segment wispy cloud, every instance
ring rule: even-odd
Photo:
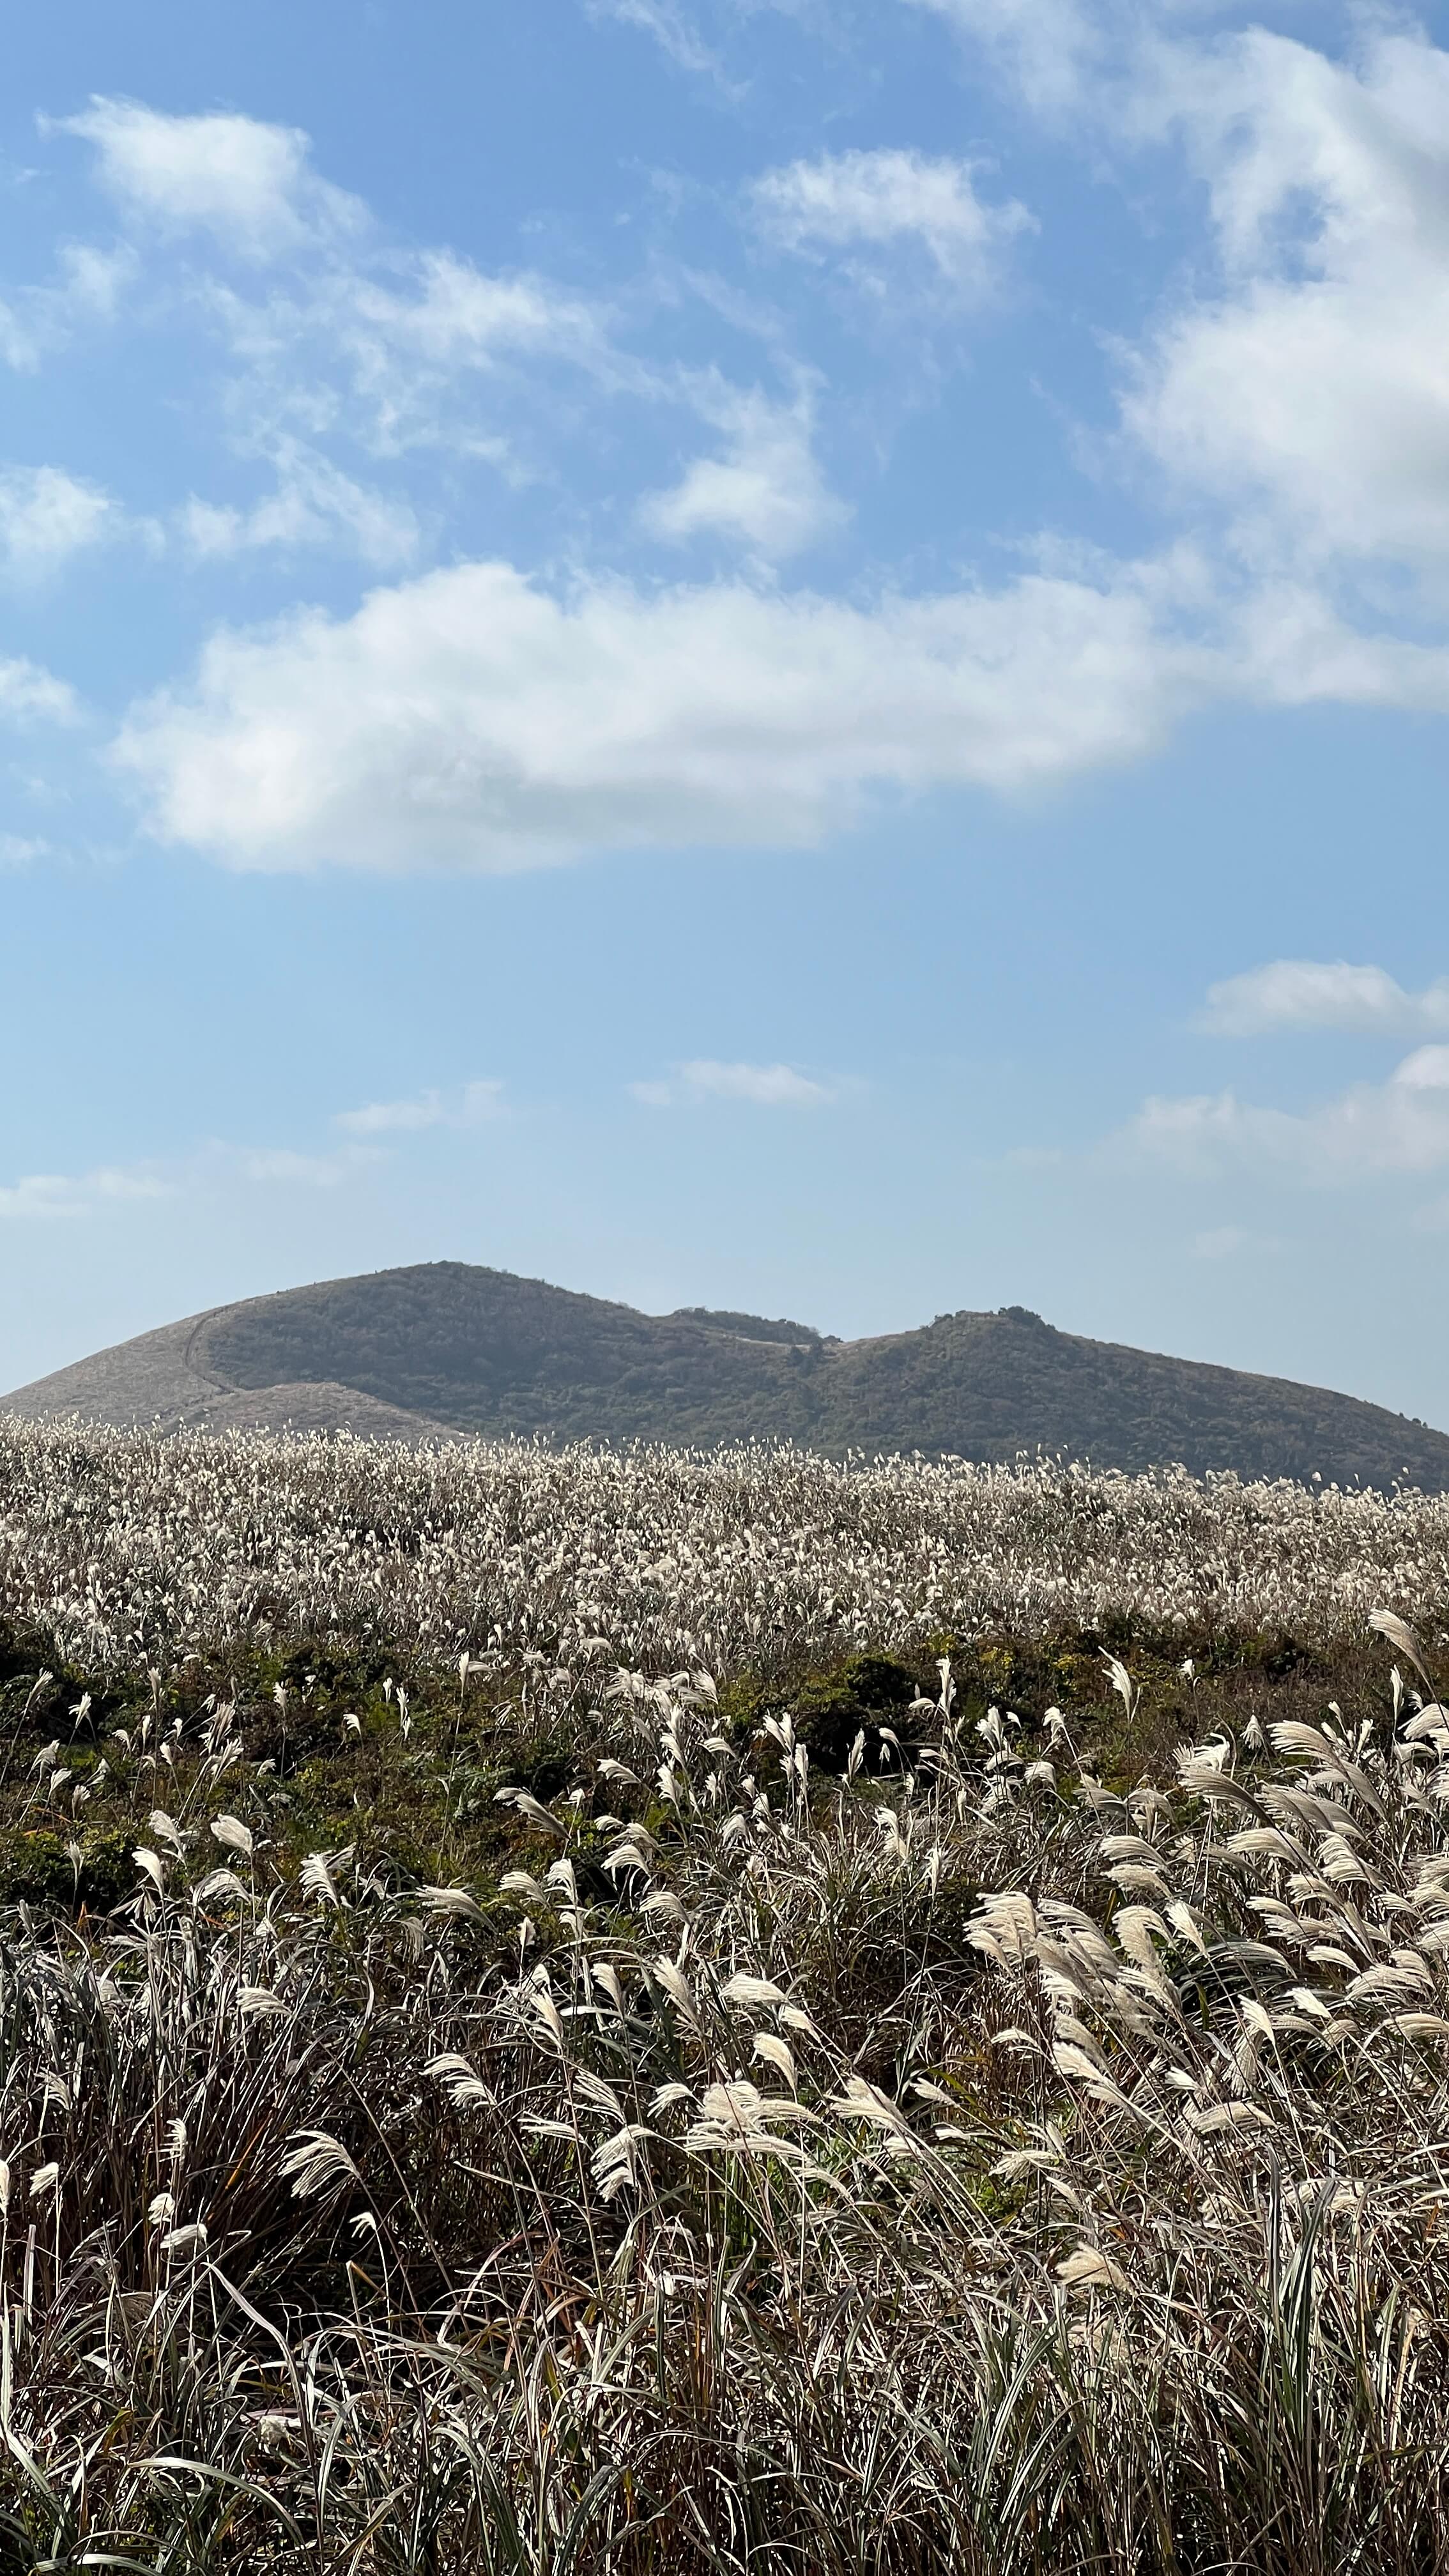
[[[1077,102],[1085,79],[1100,57],[1107,11],[1090,8],[1084,0],[915,0],[915,5],[928,9],[954,24],[963,35],[985,49],[1036,112],[1054,120]]]
[[[154,1200],[175,1195],[175,1185],[147,1166],[102,1167],[81,1175],[32,1174],[0,1187],[0,1220],[50,1220],[82,1215],[105,1203]]]
[[[24,289],[12,303],[0,304],[0,358],[17,373],[34,373],[53,352],[64,347],[78,331],[112,322],[139,267],[135,252],[127,243],[107,247],[72,241],[58,247],[55,275],[49,283]]]
[[[701,534],[718,534],[741,541],[764,561],[784,560],[845,523],[850,513],[828,487],[814,453],[812,408],[807,398],[779,404],[757,389],[744,392],[716,385],[701,390],[698,408],[726,435],[722,454],[693,461],[675,487],[646,497],[639,515],[646,532],[668,542],[685,542]]]
[[[273,490],[247,508],[213,503],[191,496],[178,515],[183,540],[196,556],[213,561],[260,549],[291,551],[302,547],[333,546],[353,553],[365,562],[383,568],[408,562],[418,550],[420,529],[410,504],[364,485],[294,439],[282,439],[274,443],[272,459],[278,479]]]
[[[1309,1111],[1295,1112],[1241,1102],[1234,1093],[1149,1099],[1115,1143],[1115,1150],[1196,1176],[1252,1175],[1287,1178],[1321,1186],[1349,1185],[1391,1176],[1423,1176],[1449,1168],[1449,1045],[1426,1045],[1408,1055],[1385,1084],[1357,1084]]]
[[[707,46],[677,0],[586,0],[589,15],[597,20],[610,20],[650,36],[676,65],[685,70],[724,81],[723,68],[717,56]]]
[[[261,1187],[335,1189],[377,1160],[376,1148],[350,1142],[332,1154],[314,1154],[288,1147],[253,1146],[214,1139],[189,1154],[97,1168],[80,1174],[29,1173],[0,1188],[0,1219],[48,1219],[90,1216],[109,1206],[183,1198],[243,1184]]]
[[[630,1084],[632,1096],[649,1106],[666,1107],[689,1101],[722,1100],[769,1108],[813,1108],[831,1104],[838,1096],[835,1090],[783,1063],[764,1065],[700,1059],[678,1064],[669,1080]]]
[[[856,150],[794,163],[758,178],[751,192],[756,219],[783,246],[796,252],[925,249],[939,277],[975,294],[994,282],[1001,248],[1034,222],[1025,207],[1013,200],[993,205],[979,196],[971,163],[901,149]]]
[[[356,1169],[356,1159],[346,1156],[315,1156],[284,1148],[240,1148],[218,1148],[209,1159],[214,1168],[233,1168],[246,1181],[263,1184],[278,1183],[325,1188],[335,1188]]]
[[[87,294],[96,313],[135,275],[145,276],[151,317],[170,306],[219,340],[237,372],[227,397],[230,430],[245,454],[335,434],[385,456],[436,443],[497,462],[507,454],[507,441],[478,417],[478,377],[515,359],[598,367],[605,353],[599,312],[531,274],[490,275],[447,248],[401,248],[386,239],[364,202],[319,177],[304,132],[235,114],[171,115],[132,101],[101,98],[80,116],[48,126],[93,147],[95,177],[119,210],[126,237],[121,254],[86,251],[84,272],[65,280],[66,316],[18,301],[7,317],[14,363],[32,363],[79,319]],[[318,522],[331,521],[345,542],[378,507],[319,489],[325,468],[299,453],[295,472],[281,474],[280,515],[235,513],[201,502],[193,533],[212,552],[252,543],[315,541]],[[373,543],[370,560],[399,560],[404,549]],[[7,314],[0,312],[0,353],[6,346]]]
[[[1449,1031],[1449,978],[1441,978],[1417,994],[1404,990],[1384,969],[1374,966],[1283,959],[1242,973],[1210,987],[1198,1024],[1204,1032],[1229,1038],[1279,1031],[1329,1030],[1349,1033],[1395,1035]]]
[[[128,99],[97,96],[81,115],[51,123],[50,130],[79,137],[94,146],[101,183],[128,219],[149,227],[209,234],[231,256],[266,261],[320,240],[332,241],[365,228],[367,211],[356,198],[320,178],[310,165],[310,141],[303,132],[233,113],[169,114]]]
[[[0,659],[0,718],[20,725],[38,720],[69,725],[79,720],[80,706],[72,687],[27,658]]]
[[[35,577],[53,571],[73,555],[100,541],[118,526],[121,516],[109,494],[55,466],[24,467],[0,465],[0,560],[12,575]]]
[[[409,1097],[388,1102],[377,1102],[337,1114],[333,1123],[351,1134],[366,1136],[410,1133],[440,1127],[463,1129],[486,1123],[503,1115],[503,1084],[496,1080],[475,1080],[454,1091],[430,1088]]]

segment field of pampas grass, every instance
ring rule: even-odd
[[[1427,2576],[1449,2562],[1449,1710],[1449,1502],[1063,1470],[824,1464],[791,1451],[681,1456],[136,1436],[7,1426],[0,1447],[0,2570],[533,2576]]]

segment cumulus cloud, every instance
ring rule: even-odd
[[[1172,14],[1079,0],[916,0],[989,49],[1033,108],[1051,120],[1069,107],[1097,149],[1165,144],[1182,151],[1207,193],[1213,258],[1128,362],[1121,417],[1132,448],[1153,457],[1177,503],[1220,513],[1236,570],[1260,581],[1294,569],[1316,584],[1359,575],[1358,622],[1392,632],[1395,602],[1380,576],[1408,573],[1437,610],[1449,589],[1449,51],[1382,12],[1363,13],[1356,47],[1341,58],[1262,26],[1201,41],[1172,31]]]
[[[765,561],[779,560],[796,553],[843,523],[849,513],[830,492],[813,452],[809,403],[776,404],[758,390],[744,393],[726,389],[701,397],[700,407],[727,435],[721,455],[694,461],[674,488],[648,496],[641,507],[641,523],[648,533],[666,542],[684,542],[702,534],[717,534],[740,541]]]
[[[353,1134],[374,1136],[415,1132],[437,1127],[464,1128],[485,1123],[501,1115],[503,1083],[490,1079],[470,1082],[454,1093],[432,1088],[399,1100],[372,1103],[336,1115],[333,1123]]]
[[[758,219],[785,247],[798,252],[898,249],[913,244],[925,249],[940,276],[971,292],[982,292],[993,280],[1001,247],[1032,222],[1025,208],[1013,201],[993,206],[978,197],[970,164],[909,149],[854,150],[796,163],[766,174],[753,185],[753,202]]]
[[[1149,1099],[1124,1133],[1130,1154],[1200,1177],[1242,1173],[1292,1179],[1321,1186],[1345,1185],[1387,1176],[1424,1176],[1449,1168],[1449,1046],[1429,1045],[1408,1056],[1384,1085],[1359,1084],[1308,1112],[1293,1112],[1243,1103],[1229,1090],[1215,1096]]]
[[[679,1064],[668,1082],[641,1082],[629,1086],[634,1097],[649,1106],[668,1107],[681,1101],[722,1100],[762,1107],[813,1108],[830,1104],[838,1097],[834,1090],[784,1063],[767,1065],[700,1059]]]
[[[1375,33],[1358,61],[1335,61],[1303,43],[1257,29],[1212,48],[1161,47],[1141,81],[1138,112],[1146,130],[1183,134],[1209,187],[1222,284],[1178,310],[1145,353],[1125,404],[1125,423],[1179,486],[1211,497],[1234,513],[1250,560],[1292,551],[1307,562],[1387,560],[1440,581],[1449,564],[1449,56],[1418,33]]]
[[[53,130],[77,136],[94,146],[100,183],[132,221],[170,231],[207,233],[226,254],[264,261],[318,240],[333,240],[363,228],[367,215],[358,200],[321,179],[310,166],[310,142],[304,132],[232,113],[167,114],[128,99],[96,96],[82,114],[55,122]]]
[[[144,794],[154,832],[239,868],[516,869],[607,847],[808,845],[875,792],[957,784],[1019,791],[1145,751],[1209,683],[1213,657],[1175,632],[1157,568],[1135,567],[1100,589],[1087,581],[1028,574],[1000,593],[965,591],[863,607],[807,594],[784,597],[733,584],[651,591],[603,581],[558,599],[505,563],[455,566],[373,594],[351,618],[309,611],[261,633],[214,635],[191,690],[164,694],[132,710],[114,755]]]
[[[44,574],[59,567],[66,559],[105,537],[120,519],[111,497],[91,482],[79,480],[56,466],[0,466],[0,560],[10,572],[23,576]]]
[[[1330,1030],[1350,1033],[1396,1035],[1449,1029],[1449,978],[1441,978],[1418,994],[1405,991],[1382,967],[1282,959],[1216,983],[1209,990],[1198,1024],[1205,1033],[1233,1037],[1292,1030]]]

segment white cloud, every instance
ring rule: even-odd
[[[129,217],[147,227],[208,233],[227,255],[265,261],[321,240],[336,240],[360,229],[367,220],[359,201],[319,178],[310,167],[308,136],[297,130],[230,113],[168,115],[134,101],[96,96],[82,115],[55,122],[53,130],[75,135],[95,146],[101,183]]]
[[[310,439],[338,431],[382,456],[430,444],[446,443],[475,458],[504,463],[509,451],[495,424],[479,419],[476,378],[550,358],[606,374],[610,364],[600,313],[538,277],[488,274],[448,251],[380,255],[373,263],[331,256],[300,265],[257,297],[212,278],[205,307],[242,374],[232,405],[262,447],[289,433]]]
[[[501,1115],[503,1086],[498,1080],[476,1080],[452,1094],[433,1088],[400,1100],[373,1103],[336,1115],[333,1123],[353,1134],[370,1135],[413,1132],[437,1127],[464,1128],[486,1123]]]
[[[0,1188],[0,1219],[43,1220],[84,1214],[100,1204],[119,1201],[150,1200],[172,1195],[172,1185],[147,1168],[103,1167],[79,1176],[32,1174]]]
[[[1225,575],[1262,585],[1267,610],[1297,582],[1301,616],[1329,621],[1328,598],[1353,596],[1350,625],[1393,641],[1408,595],[1438,612],[1449,598],[1449,52],[1379,10],[1358,13],[1355,49],[1342,59],[1259,26],[1197,42],[1177,33],[1192,9],[1151,12],[1105,0],[917,0],[993,51],[1036,111],[1051,120],[1069,108],[1097,150],[1167,143],[1184,150],[1207,195],[1217,276],[1176,299],[1128,365],[1121,412],[1138,477],[1143,449],[1154,459],[1173,504],[1214,514]],[[1401,696],[1381,663],[1384,703],[1413,703],[1411,666],[1400,666]]]
[[[1172,578],[1156,566],[1132,567],[1105,584],[1028,574],[999,593],[963,591],[864,607],[811,595],[763,595],[738,583],[647,591],[602,581],[559,600],[502,562],[445,569],[373,595],[348,619],[307,611],[267,631],[213,636],[191,691],[164,694],[133,709],[114,754],[144,792],[154,832],[241,868],[516,869],[600,848],[809,844],[875,793],[957,784],[1020,791],[1144,752],[1214,683],[1215,656],[1174,630]]]
[[[1375,966],[1282,959],[1216,983],[1209,990],[1198,1025],[1207,1033],[1235,1038],[1278,1030],[1321,1030],[1390,1035],[1449,1029],[1449,978],[1442,978],[1418,994],[1406,992],[1384,969]]]
[[[186,1192],[224,1188],[239,1180],[250,1185],[334,1189],[379,1159],[374,1148],[349,1143],[333,1154],[314,1154],[287,1147],[240,1145],[214,1138],[204,1146],[170,1166],[173,1188]]]
[[[104,249],[84,243],[65,243],[57,251],[57,277],[51,284],[24,289],[14,305],[0,304],[0,357],[17,372],[33,372],[47,355],[66,345],[77,329],[113,321],[125,289],[137,271],[135,252],[126,244]]]
[[[1105,10],[1091,10],[1078,0],[915,0],[915,4],[943,17],[989,54],[1036,112],[1054,118],[1077,103],[1086,75],[1094,68],[1103,50]]]
[[[295,441],[281,440],[274,452],[278,478],[275,490],[246,509],[211,503],[192,496],[178,515],[183,538],[193,553],[205,559],[227,558],[248,550],[341,545],[374,567],[389,568],[409,560],[417,551],[420,534],[417,519],[408,504],[365,486]]]
[[[13,574],[38,575],[58,568],[68,557],[101,540],[116,525],[120,515],[110,497],[97,486],[73,477],[59,467],[0,466],[0,559]]]
[[[377,592],[350,618],[303,611],[265,632],[217,634],[194,681],[133,710],[119,745],[159,833],[241,867],[529,867],[603,847],[809,843],[884,795],[942,787],[1035,788],[1152,751],[1186,710],[1217,699],[1449,709],[1449,653],[1406,624],[1388,566],[1430,567],[1441,500],[1449,575],[1449,124],[1449,59],[1416,37],[1377,38],[1356,68],[1259,34],[1201,48],[1138,38],[1134,136],[1185,134],[1210,186],[1222,266],[1216,293],[1180,308],[1150,341],[1126,393],[1125,424],[1177,476],[1206,535],[1137,564],[1059,555],[1022,580],[922,599],[778,595],[765,582],[684,586],[595,579],[554,594],[510,565],[467,563]],[[635,522],[670,543],[720,534],[772,564],[826,532],[840,511],[813,457],[809,401],[730,392],[624,361],[603,312],[531,275],[490,276],[449,252],[393,252],[310,168],[304,136],[239,118],[173,118],[110,101],[77,122],[137,224],[196,225],[286,265],[240,288],[209,273],[185,286],[236,362],[230,422],[242,452],[276,461],[277,490],[243,507],[195,497],[181,518],[193,551],[337,544],[382,569],[404,564],[421,540],[410,510],[326,461],[333,435],[395,457],[432,440],[524,472],[505,432],[566,366],[583,365],[595,387],[692,400],[714,420],[722,445],[644,501]],[[903,245],[958,288],[980,285],[1023,210],[982,204],[968,163],[903,150],[827,155],[766,175],[757,204],[786,241],[880,264]],[[953,0],[947,13],[1004,47],[1046,28],[1077,67],[1120,58],[1120,10],[1095,54],[1075,13]],[[1340,578],[1345,554],[1363,571],[1356,600]]]
[[[1141,81],[1138,112],[1145,129],[1184,132],[1208,185],[1224,280],[1218,293],[1192,300],[1166,324],[1144,355],[1125,403],[1125,421],[1180,489],[1208,496],[1234,514],[1239,548],[1255,564],[1291,555],[1309,566],[1383,561],[1442,582],[1449,565],[1449,56],[1418,33],[1373,33],[1357,66],[1259,28],[1208,50],[1160,47]]]
[[[634,1097],[649,1106],[667,1107],[684,1100],[718,1099],[765,1107],[811,1108],[830,1104],[837,1098],[835,1091],[786,1064],[761,1065],[700,1059],[680,1064],[669,1082],[643,1082],[629,1086]]]
[[[1449,1091],[1449,1045],[1426,1045],[1416,1050],[1399,1065],[1393,1077],[1394,1084],[1415,1091]]]
[[[971,164],[909,150],[882,149],[829,155],[770,172],[756,182],[751,195],[760,220],[785,247],[797,251],[897,248],[915,242],[928,252],[939,274],[957,287],[978,294],[992,283],[1002,246],[1033,221],[1021,204],[985,205],[976,193]]]
[[[1211,1261],[1229,1259],[1245,1248],[1251,1239],[1245,1229],[1235,1225],[1226,1225],[1198,1232],[1192,1239],[1191,1251],[1194,1258]]]
[[[1358,1084],[1318,1107],[1301,1113],[1241,1103],[1231,1091],[1214,1096],[1149,1099],[1120,1139],[1131,1153],[1202,1177],[1240,1172],[1331,1187],[1391,1176],[1423,1176],[1449,1168],[1449,1046],[1425,1046],[1406,1058],[1386,1084]]]
[[[350,1141],[334,1154],[315,1155],[284,1147],[251,1147],[214,1139],[192,1153],[168,1159],[99,1167],[77,1175],[32,1173],[0,1188],[0,1219],[37,1220],[85,1217],[110,1206],[185,1197],[241,1182],[258,1186],[336,1188],[378,1159],[376,1147]],[[470,1085],[464,1095],[492,1092],[498,1085]]]
[[[111,310],[144,251],[157,309],[184,292],[188,315],[208,321],[243,372],[231,405],[253,453],[288,433],[310,439],[336,431],[386,454],[441,439],[475,456],[502,460],[506,443],[457,398],[466,379],[510,361],[552,354],[572,364],[601,367],[606,358],[599,313],[581,301],[528,274],[490,275],[448,249],[399,250],[384,239],[363,203],[315,174],[305,133],[235,114],[168,115],[131,101],[97,98],[85,113],[48,129],[80,136],[96,149],[98,174],[136,237],[113,252],[73,248],[61,286],[33,291],[0,312],[0,354],[27,366],[65,338],[83,311]],[[168,278],[153,256],[159,237],[203,235],[208,263],[195,275]],[[218,547],[249,542],[242,526],[201,519],[203,538]],[[268,271],[259,283],[225,273],[237,265]],[[322,511],[345,527],[346,513]]]
[[[38,720],[68,724],[79,720],[79,706],[72,688],[27,658],[0,659],[0,720],[23,724]]]
[[[674,488],[649,496],[641,506],[641,522],[647,532],[664,541],[684,542],[704,532],[739,539],[765,561],[777,561],[797,552],[843,523],[848,513],[829,490],[813,453],[809,403],[774,404],[758,391],[741,394],[728,390],[701,397],[700,406],[728,435],[723,455],[694,461]]]
[[[256,1148],[224,1148],[213,1159],[231,1165],[246,1181],[263,1184],[279,1183],[332,1188],[349,1176],[355,1167],[351,1157],[315,1157],[289,1149]]]
[[[595,19],[607,19],[648,34],[681,69],[721,78],[720,62],[704,43],[675,0],[587,0],[588,14]]]

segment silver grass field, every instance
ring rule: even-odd
[[[0,1428],[0,1610],[9,1640],[3,1782],[10,1843],[61,1856],[55,1901],[15,1896],[0,1916],[0,2569],[527,2572],[529,2576],[891,2576],[1435,2570],[1449,2566],[1449,2083],[1449,1500],[1066,1469],[824,1461],[762,1448],[714,1455],[144,1435],[13,1424]],[[1143,1737],[1136,1635],[1180,1643],[1180,1704],[1192,1712],[1202,1643],[1273,1633],[1354,1656],[1355,1696],[1283,1697],[1269,1670],[1243,1722],[1182,1731],[1147,1771],[1100,1758]],[[737,1677],[818,1666],[858,1651],[907,1656],[916,1697],[822,1763],[786,1690],[742,1721]],[[282,1647],[383,1676],[327,1722],[326,1777],[351,1823],[308,1847],[309,1769],[286,1738],[311,1684],[266,1677]],[[960,1679],[984,1636],[1084,1638],[1082,1704],[982,1705]],[[480,1769],[483,1706],[568,1749],[561,1783]],[[399,1866],[373,1832],[377,1779],[435,1818],[436,1879]],[[86,1897],[101,1821],[125,1864],[111,1902]]]

